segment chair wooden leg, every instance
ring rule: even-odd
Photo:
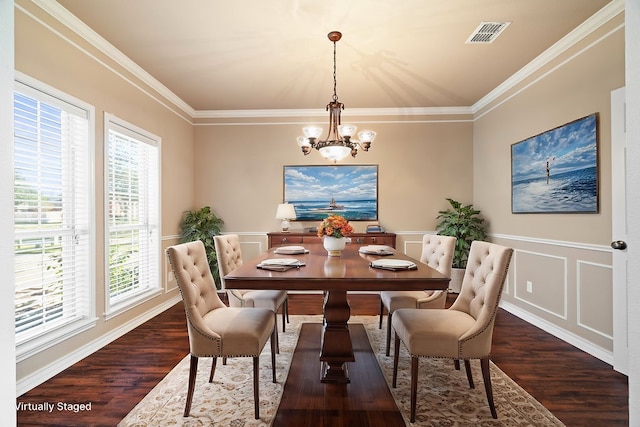
[[[494,419],[498,419],[497,413],[494,402],[491,382],[490,369],[489,358],[488,357],[480,359],[483,378],[485,386],[485,389],[492,416]]]
[[[258,371],[259,365],[259,357],[253,357],[253,376],[254,398],[254,407],[255,419],[259,419],[259,369]]]
[[[287,328],[285,324],[285,323],[289,323],[289,301],[287,298],[282,305],[282,332],[287,332]]]
[[[419,358],[415,356],[411,356],[411,403],[410,422],[414,424],[416,417],[416,412],[417,392],[418,370],[418,364]]]
[[[392,317],[393,313],[390,311],[388,311],[387,316],[387,330],[386,351],[386,356],[390,356],[390,342],[391,338],[392,322]]]
[[[197,371],[198,361],[198,357],[191,355],[190,360],[190,368],[189,375],[187,396],[184,414],[184,417],[188,417],[190,412],[194,390]]]
[[[379,320],[379,329],[383,328],[382,327],[382,322],[384,311],[384,305],[381,299],[380,303]]]
[[[454,366],[456,370],[460,370],[460,364],[459,359],[454,359]]]
[[[274,325],[274,331],[272,332],[271,341],[271,351],[272,373],[272,379],[273,383],[276,383],[276,354],[275,337],[277,333],[277,327],[278,326]]]
[[[217,359],[217,357],[213,357],[212,359],[212,363],[209,380],[209,383],[212,383],[213,381],[214,376],[216,367]]]
[[[278,355],[279,353],[279,342],[277,330],[277,312],[278,311],[274,312],[274,328],[276,332],[275,333],[276,352]]]
[[[470,388],[473,389],[475,388],[471,370],[470,361],[467,359],[465,359],[464,362],[466,372]]]
[[[400,344],[400,340],[397,334],[395,334],[394,347],[393,373],[392,376],[392,388],[396,388],[397,384],[397,377],[398,363]]]

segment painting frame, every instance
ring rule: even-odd
[[[590,114],[511,145],[511,209],[513,214],[548,213],[599,213],[600,206],[599,181],[599,113]]]
[[[338,214],[350,221],[378,221],[378,209],[379,169],[378,165],[283,165],[283,201],[294,205],[296,212],[296,221],[319,221],[331,214]]]

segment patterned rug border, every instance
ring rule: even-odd
[[[130,412],[118,425],[119,427],[166,426],[223,426],[238,427],[271,426],[281,400],[302,323],[308,322],[320,323],[322,316],[292,315],[285,334],[279,331],[280,353],[276,358],[277,384],[272,383],[269,345],[265,346],[260,359],[260,419],[253,418],[253,394],[250,358],[229,359],[226,365],[218,365],[213,384],[207,382],[211,359],[201,359],[190,417],[183,417],[190,357],[186,355]],[[390,387],[393,358],[383,355],[387,329],[378,329],[378,316],[352,316],[349,322],[363,324],[376,358],[398,407],[408,426],[564,426],[555,416],[491,361],[491,373],[498,420],[491,418],[488,408],[479,364],[472,361],[475,389],[469,389],[464,369],[455,372],[451,359],[420,359],[420,366],[417,415],[416,423],[409,424],[409,356],[401,345],[397,388]]]

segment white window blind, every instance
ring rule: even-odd
[[[106,192],[107,243],[107,313],[113,313],[129,307],[160,289],[159,263],[160,259],[159,224],[159,138],[118,119],[110,115],[105,115],[107,137],[106,160],[107,187]]]
[[[91,140],[89,131],[92,108],[85,109],[64,100],[62,95],[56,92],[54,96],[32,85],[17,82],[14,97],[14,161],[15,197],[14,201],[15,299],[15,326],[18,355],[33,351],[51,341],[60,339],[60,334],[67,334],[80,323],[94,320],[92,263],[94,255],[91,230],[92,200]],[[31,345],[21,350],[21,345],[30,341]]]

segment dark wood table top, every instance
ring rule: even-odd
[[[305,248],[309,249],[309,254],[283,255],[274,253],[276,247],[250,260],[245,261],[243,266],[225,276],[225,286],[230,289],[265,289],[265,281],[269,289],[302,290],[339,290],[362,291],[403,290],[442,290],[447,289],[450,278],[424,264],[393,249],[393,255],[383,256],[359,254],[361,245],[350,243],[339,257],[330,257],[321,244],[304,244]],[[286,271],[270,271],[257,268],[258,263],[271,258],[295,258],[304,263],[304,266]],[[414,261],[418,268],[414,270],[390,271],[371,267],[369,263],[382,258],[390,258]]]

